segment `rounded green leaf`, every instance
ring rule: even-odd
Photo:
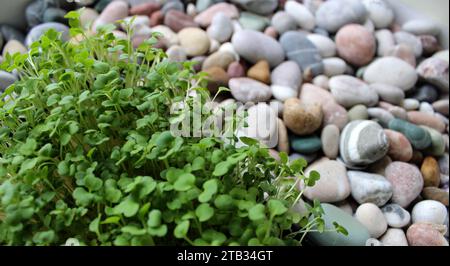
[[[177,191],[186,191],[193,187],[195,184],[195,176],[189,173],[185,173],[178,177],[174,184],[174,189]]]
[[[214,210],[209,204],[205,203],[203,203],[198,206],[195,211],[196,216],[198,217],[200,222],[203,222],[209,220],[214,214]]]
[[[183,238],[187,235],[189,228],[190,224],[189,220],[184,220],[175,227],[174,232],[174,236],[177,238]]]
[[[260,220],[266,218],[265,213],[265,206],[262,204],[257,204],[255,205],[249,209],[249,216],[250,220],[257,221],[255,220]]]

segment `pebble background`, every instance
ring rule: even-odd
[[[319,199],[324,205],[326,226],[332,226],[332,221],[339,221],[349,232],[349,238],[335,233],[310,234],[321,245],[365,245],[369,237],[377,245],[448,245],[449,165],[449,71],[449,52],[441,47],[438,39],[439,29],[432,21],[415,20],[399,25],[394,22],[395,14],[383,0],[305,0],[301,1],[269,0],[200,0],[196,1],[162,0],[83,0],[76,4],[61,0],[35,0],[26,9],[25,17],[29,26],[28,32],[21,32],[7,25],[1,25],[0,44],[3,59],[7,53],[26,53],[29,45],[50,28],[62,32],[64,40],[70,40],[64,15],[69,10],[85,7],[81,17],[81,24],[93,31],[103,25],[135,16],[133,42],[136,47],[156,31],[165,35],[157,45],[166,50],[170,60],[178,61],[193,60],[200,62],[195,69],[209,73],[209,89],[214,93],[219,86],[228,86],[231,92],[223,104],[237,101],[274,103],[275,109],[263,108],[278,125],[279,139],[277,149],[271,152],[277,158],[277,151],[289,152],[291,158],[303,157],[310,163],[305,173],[315,170],[320,172],[321,178],[314,187],[305,190],[305,200]],[[16,74],[0,71],[0,92],[16,80]],[[123,31],[118,30],[114,32],[119,39],[127,36]],[[257,122],[250,119],[250,126]]]

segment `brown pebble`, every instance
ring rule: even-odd
[[[155,12],[150,16],[150,26],[153,27],[162,24],[164,20],[164,15],[162,11],[159,10]]]
[[[426,199],[438,201],[448,207],[449,205],[449,192],[446,191],[442,189],[434,187],[425,187],[422,192],[422,196]]]
[[[438,162],[433,158],[434,157],[429,156],[424,159],[424,160],[421,167],[421,171],[424,181],[424,187],[435,187],[439,186],[440,180],[440,170]]]
[[[259,61],[253,66],[248,70],[247,75],[249,77],[262,82],[266,84],[270,84],[270,68],[269,64],[266,60],[263,60]]]
[[[413,153],[413,155],[410,161],[409,162],[416,165],[421,165],[424,159],[424,157],[422,153],[423,152],[417,151],[419,150],[414,150]]]
[[[130,15],[145,15],[150,17],[154,12],[160,9],[160,5],[158,3],[152,2],[147,2],[149,3],[144,3],[131,7],[129,11]]]
[[[321,105],[316,103],[301,103],[300,99],[296,98],[290,98],[284,102],[283,116],[283,120],[287,128],[288,128],[296,134],[301,135],[307,135],[312,133],[318,129],[322,125],[323,115]]]
[[[241,63],[237,61],[233,61],[228,67],[227,72],[230,78],[244,77],[245,75],[245,66]]]
[[[216,66],[212,67],[204,70],[202,70],[208,74],[207,81],[208,79],[208,89],[209,89],[211,93],[216,93],[219,87],[222,86],[227,86],[228,84],[229,79],[230,79],[226,71],[220,67]]]
[[[449,245],[447,241],[443,235],[446,229],[445,225],[432,224],[426,223],[417,223],[410,226],[407,231],[407,236],[408,242],[410,246],[447,246]]]
[[[198,23],[194,22],[193,18],[186,14],[180,11],[171,9],[173,10],[168,11],[165,16],[164,19],[164,24],[173,30],[173,31],[178,32],[184,28],[191,27],[198,27]]]

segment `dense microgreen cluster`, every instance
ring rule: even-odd
[[[194,91],[206,101],[210,99],[201,74],[195,74],[191,63],[177,63],[168,61],[163,51],[151,47],[159,36],[154,36],[134,50],[129,39],[115,39],[112,25],[103,28],[95,35],[84,32],[79,28],[78,13],[72,12],[67,15],[72,27],[71,33],[79,42],[61,42],[57,32],[49,31],[37,42],[33,44],[28,54],[7,56],[3,68],[18,71],[22,79],[4,91],[0,104],[0,244],[17,245],[60,245],[75,239],[83,245],[297,245],[308,230],[323,230],[322,210],[317,201],[301,213],[296,210],[302,191],[298,190],[299,181],[311,187],[320,176],[315,171],[307,178],[302,172],[307,163],[301,159],[289,162],[286,154],[280,153],[281,160],[277,161],[253,139],[241,138],[246,146],[238,148],[218,138],[175,137],[168,131],[171,121],[169,106],[177,102],[189,103],[189,95]]]

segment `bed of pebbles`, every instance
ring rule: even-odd
[[[209,74],[209,89],[213,92],[220,86],[230,87],[229,101],[272,103],[269,112],[278,123],[278,146],[272,151],[275,157],[280,150],[289,153],[291,158],[304,157],[310,164],[305,172],[315,170],[321,173],[321,180],[312,188],[308,188],[304,195],[307,200],[318,199],[324,204],[326,222],[339,221],[349,232],[348,238],[332,233],[310,235],[321,245],[365,245],[368,238],[371,245],[448,245],[449,165],[449,71],[449,51],[442,48],[438,37],[440,30],[436,24],[427,20],[412,20],[400,25],[395,22],[396,14],[384,0],[288,0],[200,0],[196,1],[162,0],[80,0],[77,4],[59,0],[35,0],[27,7],[25,16],[29,26],[28,32],[22,32],[7,25],[1,25],[0,46],[3,55],[16,52],[25,53],[28,46],[50,27],[64,33],[63,38],[70,40],[64,14],[69,10],[85,6],[81,18],[82,24],[94,31],[99,26],[135,16],[133,43],[136,47],[154,32],[165,34],[157,45],[166,50],[170,60],[179,61],[194,60],[199,62],[196,68]],[[16,80],[16,75],[2,71],[0,75],[0,92]],[[118,30],[114,33],[119,37],[127,36],[123,31]]]

